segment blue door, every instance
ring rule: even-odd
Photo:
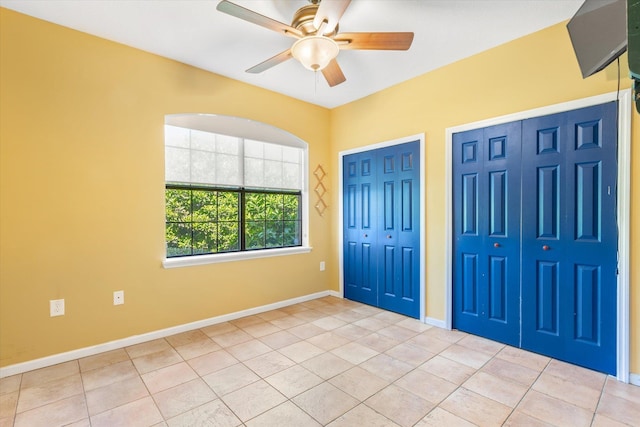
[[[617,168],[616,153],[616,102],[523,121],[523,185],[532,191],[523,192],[523,230],[522,260],[523,280],[522,289],[523,303],[522,347],[554,357],[614,375],[616,371],[617,262],[616,187]]]
[[[617,260],[616,190],[617,165],[616,102],[596,106],[453,135],[453,206],[454,210],[453,317],[455,328],[610,374],[616,374]],[[505,159],[493,167],[495,153],[504,154]]]
[[[407,143],[345,156],[343,160],[343,221],[344,287],[345,297],[412,317],[418,318],[420,313],[420,230],[419,141]]]
[[[520,270],[519,266],[520,238],[520,174],[521,152],[521,124],[517,122],[455,134],[453,138],[453,174],[454,198],[453,198],[455,253],[453,264],[454,287],[453,294],[455,328],[515,346],[519,345],[519,328]]]

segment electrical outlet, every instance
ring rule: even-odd
[[[61,316],[65,314],[65,306],[64,299],[59,299],[57,300],[50,300],[50,316],[52,317],[57,316]]]
[[[114,291],[113,296],[113,305],[119,305],[124,304],[124,291],[122,290],[120,291]]]
[[[325,271],[325,263],[326,262],[322,261],[320,263],[320,271]]]

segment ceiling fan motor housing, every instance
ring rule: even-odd
[[[309,4],[311,5],[304,6],[297,10],[292,21],[291,26],[301,31],[306,36],[316,34],[317,30],[314,26],[313,22],[319,6],[318,4]],[[332,32],[325,34],[318,34],[327,37],[334,37],[338,32],[338,26],[337,24]]]

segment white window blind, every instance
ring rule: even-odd
[[[292,190],[301,190],[303,186],[303,150],[299,148],[190,129],[165,124],[165,182],[220,186]]]

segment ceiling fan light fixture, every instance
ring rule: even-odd
[[[292,56],[296,59],[306,68],[313,71],[319,71],[325,68],[339,53],[339,46],[335,41],[327,37],[316,35],[302,37],[294,43],[291,49]]]

